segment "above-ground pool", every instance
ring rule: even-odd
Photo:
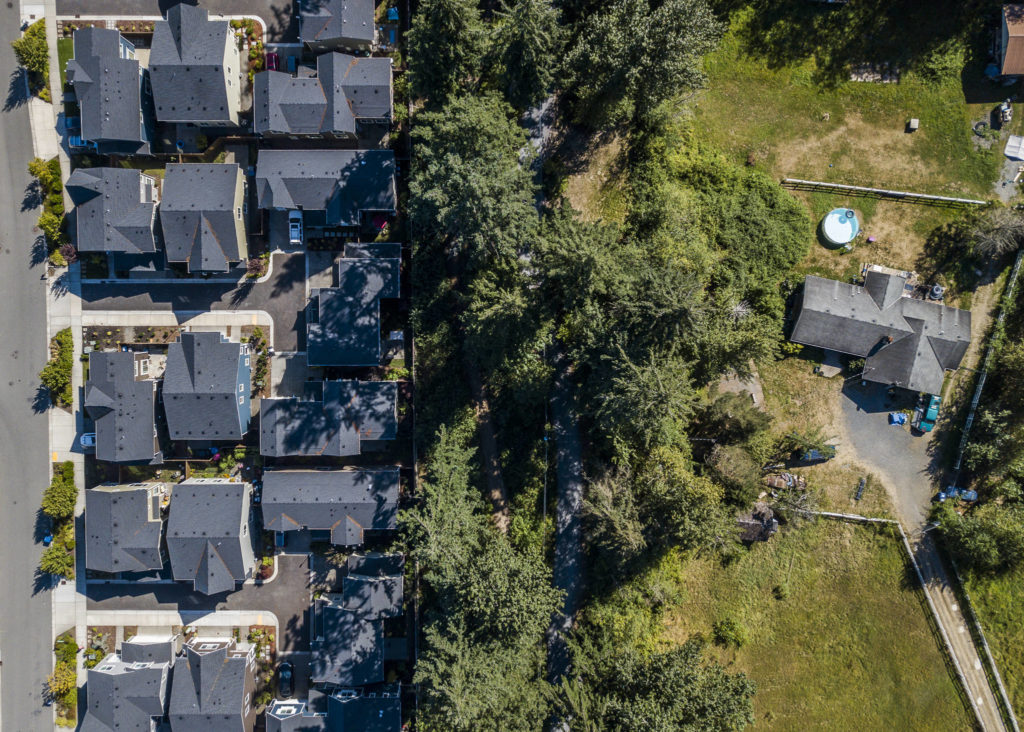
[[[847,244],[855,238],[859,232],[859,222],[854,211],[850,209],[838,208],[831,211],[824,219],[822,225],[823,234],[828,241],[837,245]]]

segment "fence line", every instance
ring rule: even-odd
[[[991,202],[983,200],[925,194],[859,186],[790,178],[785,178],[781,181],[783,186],[799,189],[822,190],[828,190],[858,196],[873,196],[901,201],[938,205],[963,206],[988,206]]]

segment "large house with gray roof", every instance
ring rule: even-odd
[[[399,487],[399,468],[378,468],[373,469],[316,470],[267,470],[264,474],[261,504],[265,529],[279,532],[305,530],[328,533],[332,544],[342,546],[363,545],[366,532],[390,531],[396,528]]]
[[[343,578],[342,596],[346,607],[360,614],[376,619],[399,617],[404,613],[404,554],[390,554],[370,553],[363,555],[352,554],[347,559],[348,574]]]
[[[85,560],[87,569],[111,573],[126,572],[143,572],[162,569],[164,562],[161,553],[161,542],[163,526],[162,499],[168,487],[161,483],[137,483],[126,485],[106,484],[95,486],[85,492]]]
[[[89,355],[89,374],[85,387],[84,408],[95,424],[95,453],[98,460],[120,463],[142,463],[157,464],[162,461],[155,424],[156,382],[148,378],[149,357],[146,353],[93,351]]]
[[[310,137],[355,138],[359,124],[388,124],[392,118],[392,63],[389,57],[359,57],[338,53],[329,53],[317,56],[316,76],[295,76],[279,71],[263,71],[254,77],[254,131],[264,137],[301,135]]]
[[[77,168],[68,179],[66,185],[67,191],[75,206],[70,215],[70,228],[76,248],[81,252],[103,252],[131,255],[152,256],[156,251],[154,228],[157,200],[157,191],[154,179],[135,169],[101,168]]]
[[[255,561],[251,520],[251,492],[249,484],[223,479],[196,478],[184,481],[173,487],[166,533],[166,543],[174,580],[192,582],[196,591],[209,595],[235,590],[236,584],[252,577]]]
[[[314,288],[310,291],[311,301],[307,326],[307,361],[310,366],[379,366],[382,358],[381,317],[380,300],[400,297],[401,247],[397,244],[369,244],[346,248],[346,257],[338,260],[335,272],[336,287]]]
[[[183,123],[204,126],[222,126],[237,125],[241,102],[242,81],[240,56],[228,20],[210,20],[207,11],[193,5],[179,4],[167,10],[166,19],[155,23],[149,62],[150,77],[157,120],[164,123]]]
[[[255,177],[259,207],[263,209],[302,210],[306,227],[357,228],[363,225],[366,215],[392,215],[396,212],[395,158],[392,150],[260,150]]]
[[[328,51],[373,51],[377,45],[377,35],[374,15],[375,9],[374,0],[299,0],[299,34],[303,43],[316,53]]]
[[[173,658],[148,661],[132,661],[124,655],[131,645],[128,641],[122,645],[122,658],[110,653],[96,667],[89,669],[86,688],[88,699],[87,710],[80,728],[81,732],[156,732],[160,721],[165,717],[167,706],[167,692]]]
[[[390,381],[367,382],[350,380],[342,380],[310,385],[320,393],[309,394],[311,398],[290,397],[262,399],[260,405],[260,453],[269,457],[307,456],[338,457],[356,455],[376,447],[376,442],[394,440],[397,435],[397,383]]]
[[[310,690],[308,700],[274,700],[266,710],[266,732],[398,732],[402,729],[400,688],[398,684],[381,684],[365,689],[339,689],[328,695],[314,689]]]
[[[185,653],[175,665],[170,694],[169,717],[171,730],[193,732],[252,732],[256,716],[253,697],[255,693],[255,645],[245,649],[239,648],[233,639],[195,637],[185,645]]]
[[[217,332],[189,332],[181,334],[180,341],[169,344],[163,386],[163,402],[170,439],[191,442],[238,442],[247,431],[250,418],[250,385],[251,363],[247,345],[229,341]]]
[[[930,394],[940,394],[946,371],[957,369],[971,341],[971,313],[936,302],[912,297],[907,275],[869,268],[861,286],[813,276],[806,276],[802,298],[791,337],[793,342],[864,358],[863,380]]]
[[[163,199],[160,206],[160,219],[167,262],[186,264],[189,272],[226,272],[248,257],[248,252],[243,212],[244,196],[244,178],[241,168],[235,164],[167,164],[163,186]]]
[[[152,136],[151,110],[152,106],[146,71],[135,58],[135,47],[116,30],[104,28],[86,27],[74,31],[74,57],[67,62],[66,77],[79,108],[78,133],[70,141],[73,147],[88,147],[100,154],[149,154],[149,142]]]

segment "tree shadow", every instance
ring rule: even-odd
[[[48,388],[39,384],[35,395],[32,399],[31,404],[33,412],[37,414],[41,414],[46,412],[51,407],[52,403],[51,396]]]
[[[233,307],[237,307],[246,301],[250,296],[255,285],[255,281],[251,279],[247,279],[238,287],[232,291],[230,303]]]
[[[38,265],[43,264],[47,261],[48,252],[44,236],[40,235],[35,238],[30,249],[30,267],[34,267]]]
[[[54,279],[50,286],[51,294],[57,297],[62,297],[70,291],[70,273],[66,269],[63,273]]]
[[[21,206],[21,211],[24,212],[36,209],[43,204],[44,196],[41,185],[38,180],[34,180],[26,187]]]
[[[20,67],[12,71],[9,78],[9,86],[7,95],[3,107],[3,111],[7,112],[18,108],[27,103],[30,97],[28,93],[26,71]]]
[[[38,568],[35,571],[33,583],[33,596],[52,589],[54,577]]]

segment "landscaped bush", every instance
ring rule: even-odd
[[[32,76],[36,92],[44,99],[49,100],[48,78],[49,64],[49,57],[44,20],[40,19],[31,25],[20,38],[11,43],[18,61]],[[42,96],[45,88],[46,96]]]
[[[45,490],[42,502],[43,511],[50,517],[58,520],[68,518],[73,515],[77,498],[77,489],[74,482],[74,464],[70,461],[65,461],[54,471],[50,486]]]
[[[41,382],[49,391],[54,402],[59,405],[71,405],[73,400],[72,385],[73,354],[74,350],[71,328],[65,328],[57,333],[51,344],[51,359],[39,374]]]

